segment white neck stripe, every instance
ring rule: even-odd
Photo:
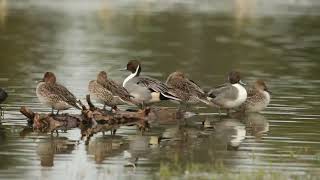
[[[131,73],[123,82],[122,86],[124,87],[129,80],[136,76],[137,76],[139,68],[140,68],[139,64],[136,69],[135,73]]]

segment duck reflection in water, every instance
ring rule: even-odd
[[[269,131],[269,123],[265,116],[259,113],[248,113],[244,118],[244,123],[245,123],[248,130],[248,135],[251,135],[256,137],[256,139],[261,139],[262,136]]]
[[[125,160],[127,161],[125,165],[126,166],[135,168],[137,166],[139,158],[147,158],[147,155],[150,154],[150,148],[149,144],[150,140],[150,137],[146,136],[130,136],[129,139],[129,149],[125,151],[123,155]]]
[[[220,122],[214,124],[215,133],[214,134],[214,138],[217,143],[219,143],[225,146],[227,150],[237,150],[246,137],[246,128],[244,124],[242,123],[237,119],[225,119]]]
[[[104,160],[108,157],[111,157],[121,153],[122,152],[127,148],[127,144],[124,141],[120,136],[116,136],[110,137],[105,136],[103,137],[98,137],[90,141],[87,147],[87,151],[89,155],[93,155],[94,160],[96,163],[97,164],[102,164]]]
[[[57,154],[70,154],[75,148],[76,142],[73,142],[69,140],[65,137],[51,137],[51,138],[40,140],[39,144],[38,142],[37,153],[40,158],[41,164],[41,166],[46,167],[53,167],[54,165],[54,155]]]

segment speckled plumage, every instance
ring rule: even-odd
[[[43,81],[38,84],[36,90],[37,97],[39,98],[40,102],[56,110],[66,110],[72,107],[74,107],[78,109],[82,109],[78,106],[78,102],[76,98],[67,88],[60,84],[56,83],[56,79],[55,75],[51,72],[47,72],[44,76]]]
[[[126,89],[112,80],[107,78],[107,76],[106,72],[102,71],[97,75],[97,80],[93,80],[89,82],[89,86],[88,87],[90,94],[94,99],[98,100],[99,103],[112,107],[123,104],[128,104],[132,105],[134,104],[129,93],[128,93]]]
[[[270,94],[268,89],[264,81],[260,80],[257,80],[254,85],[253,87],[248,90],[248,95],[247,99],[243,105],[241,106],[241,110],[243,110],[246,112],[259,112],[263,110],[267,107],[270,102]]]
[[[197,103],[202,102],[208,105],[213,105],[207,98],[207,96],[205,92],[193,81],[187,78],[184,73],[180,72],[172,72],[168,77],[166,83],[170,88],[172,88],[178,98],[182,100],[183,103],[189,104],[193,104]]]

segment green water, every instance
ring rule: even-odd
[[[320,60],[320,3],[315,0],[289,1],[238,0],[218,1],[153,1],[117,1],[97,0],[88,2],[79,0],[56,1],[42,0],[0,0],[0,87],[5,88],[10,95],[5,104],[5,116],[0,125],[0,179],[145,179],[167,177],[185,178],[200,177],[212,179],[223,172],[230,174],[232,179],[241,172],[264,171],[268,173],[280,173],[282,177],[319,179],[320,173]],[[205,88],[213,87],[224,82],[228,71],[235,69],[241,71],[244,80],[250,84],[257,79],[264,79],[273,93],[271,103],[267,109],[260,114],[253,114],[243,119],[219,117],[216,110],[200,105],[194,106],[190,111],[203,113],[187,120],[187,125],[175,123],[168,117],[169,123],[156,122],[144,137],[138,134],[135,127],[124,127],[119,129],[116,136],[96,134],[87,146],[80,138],[80,129],[74,129],[53,138],[35,133],[20,133],[26,126],[26,119],[19,112],[20,106],[27,106],[38,112],[50,112],[50,109],[40,104],[35,93],[36,81],[40,79],[45,71],[54,71],[60,83],[66,85],[78,98],[85,100],[88,82],[93,79],[100,70],[106,70],[110,77],[120,82],[129,74],[119,71],[131,59],[139,59],[142,63],[143,74],[163,80],[173,71],[178,70],[187,72],[189,77]],[[200,123],[205,120],[216,128],[203,128]],[[163,137],[159,144],[150,145],[152,138]],[[162,103],[161,106],[177,107],[171,103]],[[136,168],[126,166],[136,162]],[[80,113],[70,109],[69,113]],[[123,105],[121,109],[129,108]]]

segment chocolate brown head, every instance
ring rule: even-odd
[[[265,91],[270,93],[270,92],[267,87],[265,82],[262,80],[257,80],[254,85],[255,88],[259,90]]]
[[[238,83],[244,85],[246,85],[241,81],[241,77],[239,72],[235,71],[231,71],[228,75],[228,79],[231,84],[235,84]]]
[[[55,77],[54,73],[50,72],[46,72],[44,75],[43,80],[43,82],[50,83],[56,83],[56,75]]]
[[[99,74],[97,76],[97,81],[100,82],[105,82],[107,79],[107,73],[104,71],[103,71],[99,72]]]
[[[128,62],[127,66],[127,70],[131,72],[132,73],[137,73],[136,75],[138,76],[140,74],[141,70],[141,65],[139,61],[137,60],[132,60]]]

